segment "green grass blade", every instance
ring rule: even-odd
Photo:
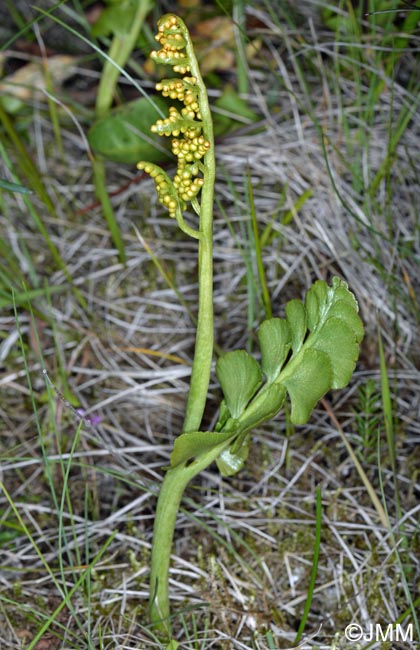
[[[52,216],[57,218],[57,215],[54,204],[48,193],[44,183],[40,175],[36,166],[33,162],[28,154],[20,136],[14,126],[9,116],[0,103],[0,122],[3,126],[5,132],[10,143],[14,148],[19,166],[28,183],[36,194],[37,194],[45,205]]]
[[[14,192],[22,194],[33,194],[33,190],[17,183],[13,183],[3,179],[0,179],[0,189],[2,189],[13,193]]]
[[[316,516],[315,541],[313,559],[307,598],[305,602],[304,610],[302,616],[294,642],[294,645],[297,645],[302,637],[309,614],[314,592],[317,574],[319,557],[321,542],[322,510],[322,495],[320,486],[317,486],[316,491]]]
[[[272,317],[272,308],[262,256],[261,238],[260,237],[257,220],[255,203],[249,170],[248,169],[247,185],[252,227],[254,248],[262,297],[265,313],[265,318],[268,319]]]
[[[247,67],[246,46],[246,40],[247,38],[245,28],[246,19],[245,8],[245,4],[244,0],[235,0],[233,7],[233,17],[235,28],[236,54],[236,62],[237,82],[238,92],[242,94],[248,94],[249,90],[249,71]]]
[[[105,166],[102,160],[97,159],[93,159],[92,163],[93,169],[95,192],[97,197],[101,204],[106,222],[107,223],[112,240],[117,249],[120,261],[125,264],[126,258],[125,248],[120,228],[116,218],[106,186],[106,173]]]

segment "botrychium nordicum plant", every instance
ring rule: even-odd
[[[261,323],[257,334],[262,358],[259,362],[244,350],[229,351],[216,361],[216,374],[224,396],[214,431],[201,431],[201,424],[207,397],[213,354],[212,234],[215,169],[213,126],[207,95],[187,28],[181,19],[169,13],[159,20],[157,39],[162,48],[150,55],[156,62],[170,65],[180,77],[162,80],[156,87],[163,95],[183,105],[180,110],[174,106],[169,109],[169,116],[156,122],[151,128],[153,132],[172,138],[172,150],[177,159],[177,169],[173,180],[157,165],[143,161],[137,164],[154,179],[159,199],[184,233],[198,240],[198,311],[196,341],[189,392],[182,432],[176,439],[157,503],[152,550],[149,605],[151,622],[160,635],[170,639],[171,633],[168,580],[170,555],[177,513],[185,488],[192,478],[215,461],[223,476],[231,476],[242,468],[247,458],[251,432],[258,426],[277,415],[288,396],[291,405],[290,418],[293,424],[305,424],[318,401],[331,389],[344,388],[350,380],[358,357],[363,330],[356,300],[344,281],[334,276],[330,285],[323,281],[316,281],[302,300],[291,300],[285,305],[285,318],[269,318]],[[199,227],[195,230],[184,221],[183,213],[189,202],[199,217]]]

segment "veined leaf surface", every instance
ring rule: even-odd
[[[359,353],[359,345],[363,337],[363,325],[358,313],[358,304],[346,283],[335,277],[329,287],[325,281],[317,281],[307,293],[304,301],[292,300],[285,306],[286,318],[282,319],[276,318],[268,319],[261,324],[259,335],[262,359],[262,368],[266,377],[266,384],[240,415],[240,423],[247,426],[253,421],[260,422],[273,416],[273,391],[277,385],[280,398],[285,388],[291,400],[291,421],[296,424],[304,424],[308,420],[315,405],[329,389],[343,388],[350,381]]]
[[[317,281],[307,293],[303,307],[306,315],[305,321],[308,329],[304,331],[302,325],[303,319],[301,310],[294,304],[292,309],[287,304],[286,309],[287,322],[292,332],[292,346],[294,354],[278,375],[274,382],[285,386],[290,396],[292,408],[291,419],[296,425],[305,423],[318,400],[329,390],[344,387],[349,381],[354,370],[359,352],[359,345],[363,337],[363,325],[358,313],[358,304],[346,283],[335,277],[330,287],[324,281]]]
[[[243,350],[238,350],[227,353],[219,358],[216,364],[216,373],[225,397],[226,404],[230,412],[232,418],[236,419],[241,415],[249,401],[255,394],[262,382],[262,371],[257,361]]]
[[[227,443],[230,438],[236,437],[236,432],[231,430],[223,432],[201,431],[184,433],[176,438],[170,460],[172,469],[182,463],[192,460],[210,451],[216,447],[221,446],[220,452],[223,452],[223,443]]]

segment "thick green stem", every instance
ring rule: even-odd
[[[151,621],[157,630],[169,638],[171,633],[169,597],[169,575],[170,557],[177,514],[184,491],[190,480],[212,463],[229,444],[229,441],[225,441],[186,466],[185,463],[167,471],[159,495],[154,526],[151,567],[149,608]]]
[[[169,572],[170,558],[177,514],[184,490],[190,478],[182,473],[183,467],[168,470],[161,487],[155,517],[153,539],[151,569],[149,606],[150,610],[150,619],[160,632],[170,637],[170,622],[169,617],[170,613],[169,600]]]
[[[191,72],[196,77],[199,90],[199,102],[203,125],[203,134],[210,145],[209,149],[204,158],[203,188],[201,192],[200,211],[198,267],[198,312],[195,349],[190,386],[183,428],[183,432],[195,431],[199,430],[206,402],[212,364],[214,335],[213,326],[213,213],[215,170],[216,166],[215,161],[213,125],[207,94],[194,53],[191,43],[189,41],[186,48],[191,62]]]
[[[201,235],[199,243],[198,270],[199,274],[198,283],[198,311],[195,349],[190,386],[183,428],[183,432],[199,430],[206,402],[213,354],[213,279],[212,248],[212,202],[209,209],[205,210],[203,202],[200,223],[200,231]],[[205,214],[208,210],[209,214]]]

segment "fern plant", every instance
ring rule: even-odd
[[[195,351],[183,430],[176,440],[159,495],[155,519],[150,582],[150,618],[157,630],[169,639],[171,634],[168,581],[170,556],[177,513],[185,489],[190,480],[215,460],[222,475],[228,476],[239,472],[247,458],[251,431],[279,413],[288,397],[291,405],[291,420],[295,425],[307,422],[315,405],[329,390],[345,387],[351,378],[358,356],[363,330],[356,300],[344,281],[334,276],[330,285],[323,281],[316,281],[303,300],[292,300],[285,306],[285,317],[264,319],[258,330],[261,363],[243,350],[230,351],[217,359],[216,372],[223,394],[217,422],[213,431],[201,431],[201,423],[206,401],[213,355],[212,239],[213,203],[215,168],[213,129],[206,89],[201,76],[188,30],[180,17],[168,13],[159,20],[156,39],[162,48],[150,54],[155,61],[172,66],[177,78],[163,79],[156,87],[165,97],[170,97],[177,104],[169,109],[169,116],[152,126],[152,132],[171,138],[172,150],[177,159],[177,168],[173,180],[162,168],[143,160],[137,165],[154,179],[159,200],[184,233],[198,241],[198,267],[199,301]],[[187,224],[183,214],[189,204],[200,218],[198,230]]]

